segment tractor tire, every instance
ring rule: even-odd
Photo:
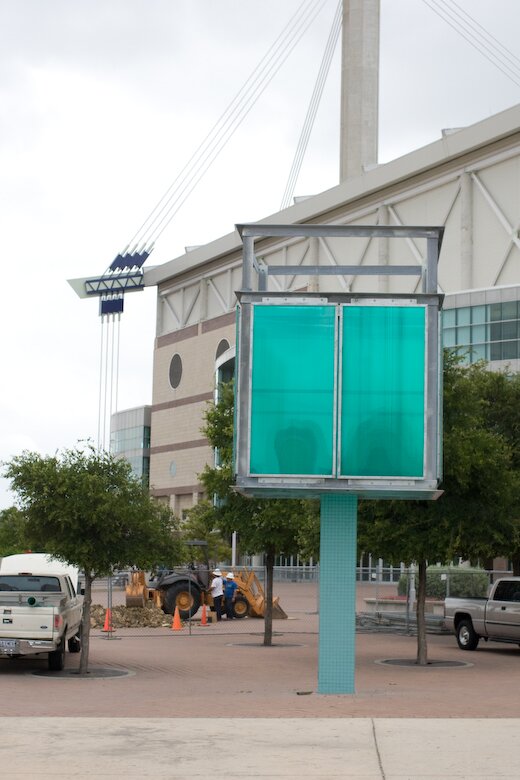
[[[178,607],[181,620],[187,620],[194,617],[201,605],[201,594],[199,589],[191,583],[189,587],[187,582],[179,582],[172,585],[166,590],[164,600],[164,612],[173,615],[176,607]]]
[[[48,667],[50,671],[61,671],[64,669],[65,661],[65,637],[63,637],[58,648],[54,651],[48,653]]]
[[[235,619],[241,619],[247,617],[249,614],[249,605],[245,597],[240,595],[236,597],[233,607],[233,615]]]
[[[476,650],[479,643],[479,637],[474,630],[471,619],[463,619],[458,625],[457,630],[457,640],[459,648],[463,650],[470,650],[468,651]]]

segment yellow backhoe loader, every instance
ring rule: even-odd
[[[213,608],[213,600],[209,591],[211,576],[211,571],[207,559],[204,566],[192,563],[184,569],[162,571],[157,578],[150,579],[147,586],[145,573],[141,571],[131,572],[129,583],[126,587],[126,607],[141,607],[151,602],[168,614],[172,614],[178,606],[181,619],[186,620],[194,616],[203,604]],[[239,619],[247,616],[260,618],[265,616],[265,595],[262,585],[254,572],[244,568],[222,572],[224,578],[229,571],[233,571],[234,579],[238,586],[234,607],[234,617]],[[280,619],[288,618],[286,614],[279,604],[279,600],[276,596],[273,600],[273,618]],[[198,541],[187,542],[189,546],[204,549],[207,558],[207,543]]]

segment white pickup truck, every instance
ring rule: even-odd
[[[520,577],[506,577],[498,580],[491,587],[487,598],[445,598],[445,626],[455,633],[459,647],[464,650],[476,650],[480,639],[520,644]]]
[[[78,594],[78,570],[43,554],[28,554],[6,556],[0,562],[0,658],[16,658],[21,656],[47,654],[50,671],[61,671],[64,667],[66,646],[72,654],[81,650],[81,627],[83,596]]]

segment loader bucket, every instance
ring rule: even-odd
[[[273,602],[272,615],[273,619],[288,619],[288,616],[279,604],[279,600],[278,597],[273,598]]]
[[[239,592],[246,598],[249,608],[249,616],[261,618],[265,617],[265,595],[262,585],[255,573],[244,568],[243,571],[235,574],[234,578],[239,588]],[[273,619],[287,619],[287,615],[284,610],[279,606],[279,597],[273,597]]]
[[[148,590],[145,579],[145,574],[143,571],[131,572],[131,578],[130,582],[125,589],[125,602],[127,607],[144,607],[148,599]]]

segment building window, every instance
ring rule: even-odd
[[[181,358],[179,354],[175,354],[172,358],[170,365],[169,372],[169,381],[172,388],[175,389],[179,386],[182,376],[182,362]]]
[[[216,359],[217,359],[225,352],[230,348],[229,342],[225,339],[224,339],[219,342],[216,353]]]
[[[115,454],[119,454],[135,450],[140,450],[149,449],[150,445],[150,426],[140,426],[138,427],[129,428],[113,431],[111,434],[111,443],[110,450]]]
[[[455,349],[467,362],[505,360],[514,360],[520,357],[520,301],[505,302],[444,310],[442,315],[443,347]]]

